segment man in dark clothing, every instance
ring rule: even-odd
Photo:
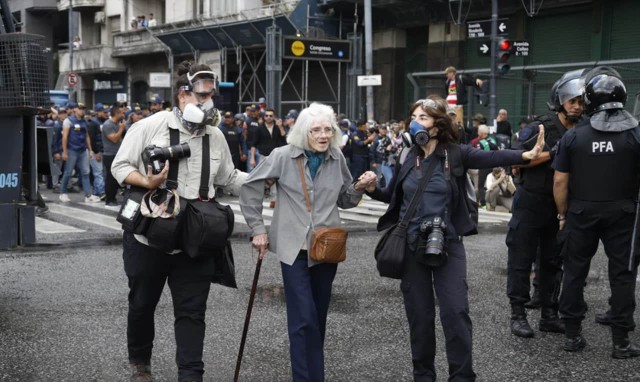
[[[280,119],[276,122],[275,119],[275,111],[272,109],[266,109],[264,118],[265,118],[264,124],[258,126],[253,135],[253,139],[250,144],[251,146],[251,157],[252,167],[256,165],[255,154],[257,149],[263,157],[270,155],[271,151],[276,148],[286,144],[286,133]]]
[[[506,109],[500,109],[496,118],[497,126],[496,133],[507,136],[510,139],[512,135],[512,128],[508,120],[508,114]]]
[[[247,127],[247,141],[249,147],[255,139],[258,129],[260,126],[260,113],[259,109],[254,105],[249,106],[247,111],[248,115],[245,120],[245,123]],[[249,152],[249,157],[247,163],[247,172],[249,172],[259,163],[261,154],[257,148],[255,151]]]
[[[603,67],[596,67],[586,75],[583,97],[586,111],[590,118],[565,134],[561,140],[553,164],[555,171],[553,192],[557,208],[561,237],[565,239],[562,254],[564,262],[564,276],[560,307],[560,312],[566,328],[564,350],[571,352],[581,351],[586,345],[581,324],[586,310],[583,292],[591,261],[601,240],[608,259],[608,273],[611,292],[609,318],[613,344],[612,357],[618,359],[640,357],[640,347],[630,342],[628,333],[634,330],[635,292],[638,262],[636,258],[637,247],[631,247],[637,218],[634,213],[638,202],[637,197],[640,184],[640,127],[637,119],[623,109],[627,96],[625,86],[616,70]]]
[[[368,125],[366,121],[362,120],[357,122],[357,130],[351,134],[350,143],[351,141],[351,155],[350,170],[353,179],[357,179],[364,173],[369,170],[371,155],[370,156],[369,144],[376,140],[377,134],[373,134],[367,136]]]
[[[120,146],[126,130],[126,124],[124,118],[124,109],[114,105],[110,111],[110,118],[104,122],[102,129],[104,152],[103,158],[104,170],[106,174],[105,191],[105,198],[106,206],[111,207],[116,207],[120,205],[117,202],[116,196],[118,188],[118,183],[111,173],[111,166]]]
[[[545,129],[545,148],[542,155],[520,170],[520,183],[513,200],[513,214],[509,224],[509,229],[506,239],[508,251],[507,295],[511,306],[511,318],[510,329],[514,335],[527,338],[533,337],[534,333],[527,320],[525,306],[530,300],[530,273],[540,245],[540,271],[537,275],[540,299],[542,304],[539,330],[547,332],[564,333],[564,328],[557,315],[558,307],[557,302],[562,274],[560,252],[561,248],[556,239],[558,228],[557,212],[553,197],[553,170],[550,165],[560,139],[579,122],[583,111],[583,106],[581,94],[583,85],[582,70],[568,72],[552,86],[549,106],[553,112],[539,118],[520,131],[518,144],[525,149],[535,143],[535,133],[542,124]]]
[[[234,117],[231,112],[226,112],[223,119],[218,127],[224,135],[230,150],[234,165],[236,169],[240,169],[242,165],[246,162],[246,144],[243,133],[243,129],[241,124],[236,124],[236,121],[242,121],[244,117],[242,114],[238,114]]]

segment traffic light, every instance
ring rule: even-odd
[[[506,38],[499,38],[497,42],[497,47],[495,55],[496,63],[496,75],[505,75],[509,72],[510,68],[510,61],[511,53],[513,46],[512,41]]]

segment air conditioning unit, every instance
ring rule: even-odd
[[[105,22],[105,12],[99,11],[101,12],[96,12],[94,15],[94,22],[98,24],[104,24]]]

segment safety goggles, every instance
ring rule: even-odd
[[[187,78],[191,86],[193,91],[197,93],[212,93],[215,89],[215,80],[216,76],[213,71],[199,71],[191,75],[187,72]],[[212,78],[196,79],[197,76],[203,76],[210,77]]]
[[[422,104],[420,105],[424,108],[428,108],[437,109],[437,103],[432,99],[420,99],[415,102],[415,104]]]

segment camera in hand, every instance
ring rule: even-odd
[[[424,243],[424,256],[421,256],[421,261],[429,266],[435,267],[443,265],[446,261],[447,255],[445,249],[445,241],[446,225],[441,217],[435,217],[431,220],[426,220],[421,223],[420,230],[425,237],[426,235],[426,243]]]
[[[159,174],[164,168],[166,160],[180,159],[190,157],[191,153],[190,148],[187,142],[185,142],[177,145],[165,147],[159,147],[155,145],[150,145],[145,148],[142,153],[142,160],[146,167],[151,166],[152,168],[153,174]]]

